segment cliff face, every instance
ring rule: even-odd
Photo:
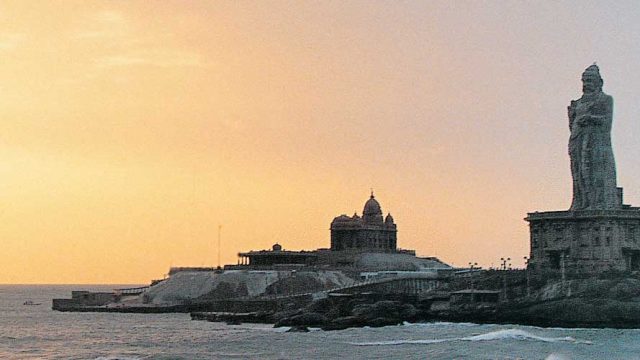
[[[597,299],[608,299],[624,301],[636,301],[640,299],[640,279],[632,278],[608,279],[597,279],[588,279],[568,280],[564,282],[558,281],[547,284],[534,293],[531,301],[548,301],[570,297],[574,298]]]
[[[640,279],[627,277],[615,279],[582,279],[551,282],[533,292],[531,297],[524,299],[517,299],[500,307],[495,316],[501,321],[514,321],[520,323],[548,326],[583,327],[640,327]]]
[[[636,328],[640,327],[640,301],[622,301],[609,299],[565,298],[567,299],[556,300],[519,309],[505,311],[502,317],[506,319],[514,319],[521,323],[545,326],[564,327],[589,327]]]

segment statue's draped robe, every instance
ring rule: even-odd
[[[569,151],[573,181],[573,200],[570,210],[607,209],[621,208],[621,204],[616,183],[616,173],[614,157],[611,142],[611,134],[613,102],[612,97],[601,92],[585,95],[578,100],[572,101],[569,107],[569,122],[571,133],[569,141]]]

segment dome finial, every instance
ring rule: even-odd
[[[370,198],[373,199],[374,197],[374,193],[373,188],[370,188],[371,192],[371,194]]]

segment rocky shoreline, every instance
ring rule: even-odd
[[[544,327],[589,328],[640,328],[640,273],[600,273],[598,278],[569,273],[564,280],[558,273],[526,273],[522,271],[478,271],[469,275],[452,277],[437,288],[418,294],[373,292],[368,288],[354,287],[352,293],[341,291],[328,291],[322,299],[312,294],[277,296],[273,292],[269,296],[224,298],[222,290],[207,293],[194,299],[186,299],[179,302],[157,304],[146,302],[122,300],[99,305],[63,300],[64,305],[54,309],[61,311],[90,312],[154,313],[190,313],[193,320],[217,321],[231,324],[247,322],[270,323],[277,327],[286,326],[302,330],[309,327],[336,330],[354,327],[376,327],[401,324],[405,322],[429,322],[438,321],[528,325]],[[80,292],[74,294],[96,302],[111,298],[106,293]],[[148,291],[137,298],[145,300],[149,295]],[[178,285],[184,279],[176,278],[174,282]],[[278,293],[286,293],[284,286]],[[274,288],[277,282],[266,290]]]
[[[296,327],[317,327],[327,330],[337,330],[353,327],[376,327],[401,324],[405,322],[430,322],[434,321],[529,325],[543,327],[587,328],[640,328],[640,279],[632,276],[610,279],[580,279],[551,281],[533,291],[527,296],[517,297],[510,301],[501,302],[494,305],[484,303],[452,305],[447,309],[437,309],[433,307],[434,302],[409,298],[393,300],[382,300],[372,302],[370,298],[331,298],[318,300],[302,309],[272,314],[272,321],[275,327],[285,326]]]

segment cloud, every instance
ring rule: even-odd
[[[117,55],[113,56],[109,56],[95,60],[96,65],[103,67],[115,67],[137,65],[141,65],[149,63],[149,60],[140,57],[126,56]]]
[[[87,21],[83,24],[82,29],[78,30],[71,37],[77,40],[86,40],[112,38],[124,37],[128,32],[128,23],[125,17],[120,12],[109,10],[96,13],[88,17]]]
[[[0,51],[4,51],[11,50],[17,47],[25,41],[26,35],[22,33],[0,33]]]
[[[183,51],[150,50],[139,54],[123,55],[113,55],[100,58],[95,60],[95,65],[105,68],[110,67],[143,66],[170,67],[207,67],[208,65],[201,55]]]
[[[208,66],[203,56],[195,52],[178,48],[171,48],[166,37],[172,37],[171,33],[139,31],[135,23],[131,23],[128,18],[118,11],[107,10],[91,14],[84,19],[81,27],[71,34],[72,39],[81,42],[96,42],[105,53],[94,57],[91,61],[93,66],[98,69],[118,68],[136,66],[171,67],[204,67]]]
[[[125,23],[125,18],[121,13],[111,10],[106,10],[100,12],[95,15],[95,19],[100,22],[109,25],[117,24],[121,24]]]

